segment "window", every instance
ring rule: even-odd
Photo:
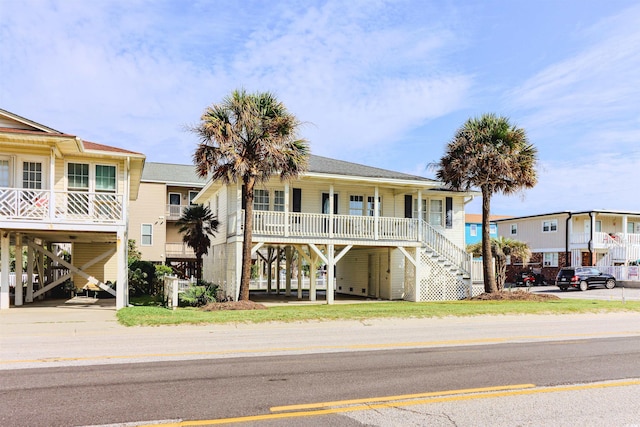
[[[42,164],[39,162],[23,162],[23,188],[28,189],[42,189]]]
[[[497,225],[495,224],[490,224],[490,235],[497,235]]]
[[[602,232],[602,223],[599,219],[598,221],[595,221],[595,231],[598,232]]]
[[[516,224],[511,224],[510,229],[510,234],[513,235],[517,235],[518,233],[518,225]]]
[[[429,223],[434,226],[443,226],[442,216],[443,218],[443,204],[442,200],[433,200],[433,198],[430,202],[429,219]]]
[[[543,266],[546,267],[557,267],[558,265],[558,253],[556,252],[552,253],[546,252],[544,253],[543,254]]]
[[[364,197],[359,195],[352,195],[350,196],[349,207],[349,215],[363,215],[364,205]]]
[[[116,193],[116,167],[109,165],[95,165],[95,191],[105,193]]]
[[[89,164],[69,163],[67,169],[68,189],[72,191],[89,191]]]
[[[551,220],[543,221],[542,228],[543,233],[554,232],[556,232],[558,224],[557,219],[553,219],[555,220]]]
[[[422,214],[422,218],[421,219],[426,222],[427,220],[427,202],[426,198],[421,200],[422,204],[421,209]],[[414,198],[413,217],[414,218],[419,218],[418,211],[418,200]]]
[[[189,191],[188,196],[190,205],[194,205],[193,200],[196,196],[198,193],[198,191]]]
[[[370,216],[375,216],[375,197],[370,195],[367,199],[367,215]],[[382,204],[381,199],[382,198],[378,197],[378,216],[381,216],[382,208]]]
[[[635,223],[633,222],[628,222],[627,225],[627,233],[634,233],[635,229]]]
[[[152,224],[141,224],[141,245],[144,246],[152,246],[153,226]]]
[[[273,210],[279,212],[284,212],[285,208],[285,192],[281,190],[275,190],[274,193],[274,203]]]
[[[269,211],[269,194],[268,190],[256,189],[254,192],[254,210],[258,210]]]
[[[0,159],[0,187],[10,187],[11,183],[10,164],[8,159]]]
[[[470,236],[474,236],[473,237],[477,236],[477,224],[470,224]]]

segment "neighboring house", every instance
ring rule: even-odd
[[[465,214],[465,244],[469,245],[481,242],[482,240],[482,214]],[[508,216],[490,215],[490,237],[493,238],[498,237],[496,220],[500,219],[509,218]]]
[[[15,288],[14,304],[19,305],[45,295],[49,291],[70,279],[77,289],[102,289],[116,296],[116,308],[128,305],[127,255],[127,214],[130,201],[137,197],[145,155],[83,140],[0,109],[0,255],[0,308],[7,309],[10,305],[10,247],[20,254],[26,247],[27,260],[24,272],[22,263],[15,263],[15,277],[26,275],[26,284]],[[70,248],[71,262],[67,261],[53,251],[58,244]]]
[[[258,185],[255,191],[253,227],[253,253],[269,263],[284,257],[286,289],[289,293],[293,258],[298,258],[298,275],[301,271],[302,259],[310,266],[310,300],[316,299],[315,277],[320,267],[335,281],[335,292],[391,300],[403,299],[413,301],[464,299],[471,291],[470,271],[472,258],[465,252],[464,231],[464,207],[478,192],[456,192],[445,189],[442,183],[430,179],[318,156],[311,156],[309,171],[297,180],[282,183],[277,177],[264,185]],[[207,203],[221,222],[222,231],[212,240],[213,246],[205,260],[203,271],[206,280],[221,284],[227,294],[237,298],[241,271],[244,211],[241,202],[241,183],[226,186],[217,181],[209,181],[197,198],[197,203]],[[334,290],[331,286],[326,296],[328,304],[334,300]]]
[[[138,199],[131,203],[129,226],[129,239],[135,240],[136,246],[141,253],[142,259],[156,263],[170,265],[180,276],[189,277],[195,274],[195,268],[196,258],[193,250],[182,241],[182,236],[178,231],[177,222],[200,190],[205,186],[206,179],[197,177],[194,165],[186,165],[148,162],[144,165],[140,186],[140,193]]]
[[[540,268],[542,273],[547,280],[553,280],[561,266],[597,266],[602,268],[637,264],[640,259],[640,212],[623,212],[600,210],[574,212],[567,211],[497,220],[498,235],[526,242],[529,246],[533,255],[528,265],[535,268]],[[509,274],[513,275],[523,269],[522,263],[516,262],[509,266]]]

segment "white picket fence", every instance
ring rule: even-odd
[[[196,278],[191,278],[190,280],[180,279],[176,276],[165,275],[164,280],[164,300],[167,301],[167,306],[176,309],[179,303],[179,293],[185,292],[188,288],[196,283]]]

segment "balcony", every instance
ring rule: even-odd
[[[189,207],[191,205],[179,205],[170,204],[166,205],[166,214],[167,220],[176,221],[180,219],[185,209]]]
[[[123,201],[123,196],[119,194],[107,193],[41,190],[31,189],[0,188],[0,221],[8,220],[15,221],[33,221],[66,223],[91,223],[124,224]]]
[[[186,243],[165,243],[165,257],[168,258],[191,259],[195,259],[196,258],[194,250],[185,244]]]

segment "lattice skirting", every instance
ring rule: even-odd
[[[458,300],[462,299],[479,294],[482,290],[474,288],[470,289],[468,281],[463,280],[461,276],[452,271],[429,253],[423,250],[419,250],[418,255],[418,267],[416,268],[410,263],[406,263],[405,272],[405,283],[406,299],[412,301],[441,301]]]

